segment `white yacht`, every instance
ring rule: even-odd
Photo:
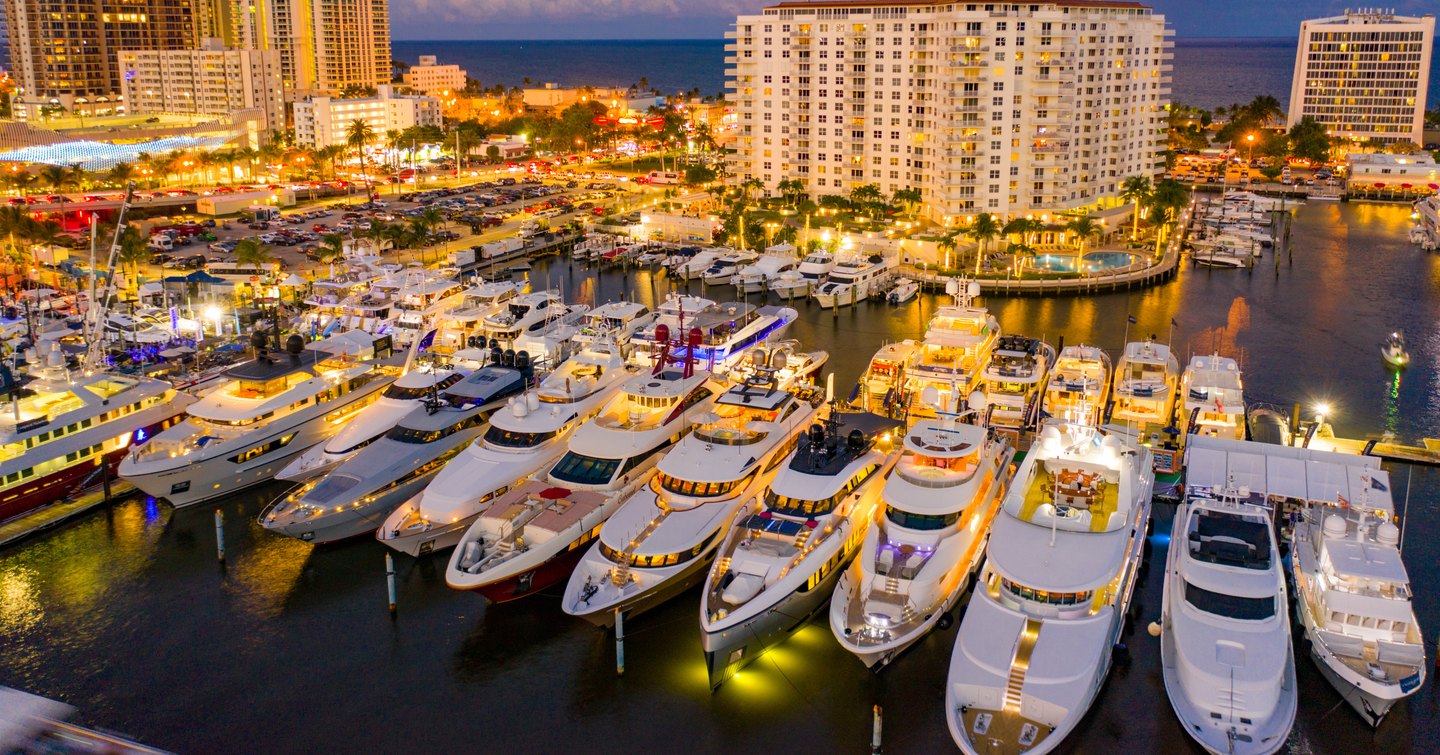
[[[1035,426],[1049,372],[1056,362],[1056,353],[1053,347],[1041,340],[1020,335],[1007,335],[996,340],[989,361],[981,371],[980,386],[985,394],[988,407],[987,425],[1008,432],[1017,440],[1020,432]]]
[[[894,268],[898,265],[898,259],[881,255],[859,256],[852,255],[841,258],[837,261],[827,280],[814,289],[813,296],[818,304],[826,309],[855,304],[886,290]]]
[[[1182,407],[1181,414],[1182,426],[1187,433],[1233,440],[1244,440],[1246,433],[1246,411],[1240,369],[1235,360],[1217,355],[1191,357],[1181,380]]]
[[[635,347],[631,359],[641,365],[652,365],[657,344],[666,345],[671,334],[688,342],[693,335],[698,339],[693,345],[693,354],[701,367],[723,373],[747,350],[770,339],[779,338],[799,316],[794,308],[769,306],[757,307],[748,303],[732,302],[716,305],[706,300],[693,301],[695,297],[676,297],[663,307],[658,323],[665,326],[664,335],[657,338],[638,332],[632,340]],[[671,319],[672,302],[679,305],[706,303],[711,305],[696,311],[685,308],[682,315]],[[658,324],[654,332],[660,333],[661,329]]]
[[[576,561],[587,552],[583,546],[596,537],[598,529],[631,493],[650,480],[660,457],[690,431],[695,419],[708,412],[721,388],[706,370],[694,371],[692,363],[683,368],[667,367],[629,379],[620,393],[598,415],[575,431],[568,449],[542,479],[531,480],[493,501],[461,539],[447,569],[447,581],[453,588],[475,590],[498,602],[521,597],[567,578]]]
[[[952,736],[962,750],[969,753],[1051,752],[1075,729],[1103,685],[1122,634],[1143,555],[1154,476],[1149,452],[1125,436],[1078,424],[1056,423],[1046,425],[1024,459],[991,527],[987,559],[958,632],[946,686],[945,714]]]
[[[839,643],[868,666],[885,665],[943,621],[968,586],[983,555],[989,528],[1006,490],[1015,449],[980,425],[962,424],[948,418],[920,420],[904,435],[902,456],[885,481],[881,495],[883,508],[875,526],[868,531],[860,554],[836,585],[829,612],[830,626]]]
[[[1180,372],[1177,360],[1168,346],[1148,340],[1127,344],[1115,371],[1113,380],[1111,422],[1124,427],[1149,447],[1159,447],[1165,440],[1165,431],[1175,420],[1176,395]]]
[[[760,259],[757,253],[744,250],[731,250],[716,258],[706,270],[700,276],[703,282],[708,285],[726,285],[731,283],[734,276],[744,267]]]
[[[322,477],[302,485],[278,499],[258,517],[260,524],[271,531],[315,543],[328,543],[375,531],[397,506],[425,487],[438,471],[484,430],[492,413],[503,406],[507,399],[523,392],[532,375],[527,354],[519,353],[509,362],[488,365],[468,375],[432,397],[378,439]]]
[[[842,414],[832,410],[820,423],[811,426],[762,494],[743,503],[706,579],[700,610],[702,637],[712,687],[718,686],[794,631],[828,603],[834,584],[866,539],[879,504],[881,483],[895,459],[890,435],[900,426],[894,420],[867,413]]]
[[[732,250],[717,248],[699,251],[684,260],[674,267],[673,274],[685,281],[701,278],[717,259]]]
[[[899,416],[904,408],[902,397],[907,365],[912,361],[919,345],[911,339],[883,344],[871,358],[864,373],[860,377],[849,398],[849,403],[870,412],[893,417]]]
[[[522,397],[511,398],[508,409],[494,413],[489,429],[437,474],[423,491],[395,510],[377,532],[377,539],[392,548],[416,557],[454,546],[490,503],[526,478],[554,462],[565,451],[572,432],[598,412],[636,372],[626,367],[617,347],[592,346],[571,357]]]
[[[504,311],[508,303],[520,293],[521,285],[511,281],[481,282],[463,291],[459,303],[439,315],[434,322],[438,332],[430,349],[440,354],[450,355],[467,348],[484,348],[486,344],[481,344],[481,325],[486,318]]]
[[[299,336],[290,336],[286,353],[273,353],[260,349],[257,358],[226,370],[216,386],[188,408],[189,419],[161,432],[121,461],[119,474],[148,495],[166,499],[178,507],[191,505],[271,480],[293,458],[314,445],[326,441],[362,409],[374,402],[399,374],[399,365],[388,354],[390,339],[352,331],[307,346]]]
[[[542,327],[551,317],[569,311],[563,300],[557,293],[549,291],[540,291],[516,296],[507,302],[503,309],[482,319],[479,334],[488,341],[496,341],[502,346],[508,347],[513,346],[515,339],[536,327]]]
[[[1276,541],[1272,509],[1252,501],[1248,490],[1191,489],[1176,511],[1168,553],[1161,623],[1161,652],[1164,683],[1171,705],[1187,733],[1209,752],[1227,755],[1268,755],[1282,748],[1295,721],[1298,697],[1284,570]]]
[[[580,331],[573,339],[581,345],[617,344],[625,348],[635,335],[650,328],[658,316],[642,303],[621,300],[606,303],[587,312]]]
[[[906,368],[905,392],[910,398],[908,410],[911,417],[922,418],[934,415],[929,411],[933,405],[920,400],[927,388],[936,388],[945,403],[952,403],[952,397],[961,403],[978,385],[980,374],[990,359],[993,346],[1001,331],[999,324],[986,308],[972,305],[973,298],[979,294],[979,284],[951,279],[947,284],[947,292],[956,298],[954,304],[939,307],[928,323],[924,340],[919,344]]]
[[[762,293],[766,291],[770,283],[778,278],[782,274],[796,269],[797,264],[793,254],[793,248],[778,252],[767,251],[752,263],[739,269],[730,282],[742,293]]]
[[[379,398],[353,416],[328,440],[311,447],[284,467],[274,478],[280,480],[304,482],[324,475],[381,437],[432,397],[462,379],[467,373],[432,365],[424,365],[408,371],[383,390]]]
[[[195,399],[160,380],[108,372],[69,368],[58,343],[50,342],[42,361],[27,369],[29,380],[21,388],[7,364],[0,364],[0,510],[0,522],[57,502],[78,490],[104,481],[100,478],[111,473],[129,449],[142,447],[147,441],[179,421]]]
[[[564,361],[579,350],[579,345],[575,340],[584,329],[590,307],[584,303],[551,308],[549,317],[542,322],[531,326],[527,331],[513,339],[513,349],[526,351],[531,355],[535,364],[550,367]]]
[[[770,282],[769,289],[784,299],[805,298],[811,295],[813,291],[828,280],[830,272],[834,269],[835,261],[834,255],[825,250],[815,250],[805,256],[795,269],[782,272]]]
[[[717,306],[715,302],[705,298],[671,292],[656,311],[652,328],[637,330],[630,339],[631,357],[638,365],[651,366],[659,353],[669,348],[671,336],[683,340],[696,316],[703,312],[713,311]],[[665,329],[664,338],[657,337],[662,325]]]
[[[710,411],[695,418],[695,429],[659,461],[656,476],[629,496],[602,528],[596,544],[584,555],[571,576],[562,599],[562,610],[600,625],[610,627],[617,612],[636,614],[658,605],[701,580],[723,536],[741,506],[770,480],[798,436],[817,414],[821,396],[813,390],[796,393],[777,387],[772,379],[759,378],[731,388],[716,398]]]
[[[1110,392],[1111,361],[1108,355],[1098,347],[1083,345],[1063,347],[1050,374],[1044,397],[1043,414],[1062,420],[1096,426],[1100,425]]]
[[[1389,488],[1378,470],[1369,470],[1360,499],[1346,502],[1348,507],[1313,504],[1303,511],[1293,530],[1292,576],[1296,590],[1296,611],[1310,657],[1343,699],[1372,727],[1378,726],[1394,704],[1420,690],[1426,677],[1425,641],[1413,608],[1410,581],[1399,550],[1399,532],[1387,495],[1370,492]]]
[[[404,347],[419,339],[439,315],[452,309],[463,301],[465,291],[462,284],[440,271],[426,269],[422,270],[412,270],[404,276],[403,284],[396,293],[394,308],[394,341],[397,346]]]
[[[771,341],[754,346],[747,350],[742,357],[731,360],[731,364],[724,374],[724,378],[730,383],[739,384],[765,373],[773,375],[779,387],[786,389],[799,388],[802,383],[814,385],[816,376],[828,361],[829,353],[822,350],[807,352],[799,351],[799,341],[787,339],[778,341]]]

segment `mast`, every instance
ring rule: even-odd
[[[116,225],[109,249],[105,266],[110,283],[106,286],[103,301],[97,303],[92,299],[91,306],[95,312],[95,317],[87,322],[85,331],[87,347],[83,368],[88,372],[97,368],[102,354],[101,341],[103,326],[115,288],[113,284],[115,268],[119,252],[120,238],[126,227],[126,216],[133,200],[135,185],[133,181],[127,184],[124,198],[117,214]],[[92,289],[95,269],[92,262]]]

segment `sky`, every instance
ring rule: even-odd
[[[391,0],[392,37],[405,40],[470,39],[719,39],[738,13],[754,13],[774,0]],[[1150,0],[1150,4],[1166,16],[1180,38],[1259,37],[1297,37],[1300,19],[1342,14],[1347,5],[1343,0],[1285,0],[1281,2],[1257,2],[1253,0]],[[1404,16],[1436,12],[1435,0],[1392,0],[1382,5]]]

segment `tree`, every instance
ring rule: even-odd
[[[1036,234],[1044,230],[1045,225],[1037,219],[1029,217],[1018,217],[1005,224],[1002,230],[1002,234],[1007,236],[1014,235],[1020,236],[1020,244],[1025,245],[1030,244],[1030,238],[1032,234]]]
[[[1310,116],[1304,116],[1289,132],[1291,151],[1294,156],[1319,164],[1328,161],[1332,142],[1323,125]]]
[[[135,171],[133,167],[129,163],[121,162],[111,167],[111,169],[107,172],[106,181],[114,185],[124,187],[133,179]]]
[[[72,182],[73,177],[69,169],[60,165],[46,165],[39,171],[39,176],[42,182],[48,185],[55,193],[59,193]]]
[[[877,184],[861,184],[850,191],[850,199],[853,205],[867,209],[875,205],[883,203],[884,197]]]
[[[693,165],[686,168],[685,173],[685,183],[692,185],[702,185],[712,183],[716,178],[716,173],[712,168],[702,165]]]
[[[779,182],[777,187],[781,195],[789,206],[793,209],[794,205],[799,198],[805,194],[805,189],[804,182],[798,179],[786,179]]]
[[[746,200],[754,200],[759,193],[764,190],[764,183],[758,178],[752,177],[743,181],[740,185],[741,190]]]
[[[1385,147],[1385,151],[1390,154],[1403,155],[1409,155],[1416,154],[1422,151],[1422,146],[1407,140],[1401,140],[1389,144]]]
[[[1079,253],[1083,255],[1086,241],[1098,235],[1102,227],[1094,220],[1086,215],[1070,221],[1064,227],[1067,232],[1075,236]]]
[[[499,145],[491,144],[486,147],[486,157],[489,162],[498,162],[501,155],[501,151]]]
[[[318,262],[331,265],[331,276],[335,275],[333,264],[343,258],[345,253],[344,238],[340,233],[327,233],[322,236],[319,244],[313,252]]]
[[[1285,112],[1276,98],[1270,95],[1258,95],[1244,109],[1244,117],[1258,125],[1263,126],[1273,121],[1281,121],[1285,116]]]
[[[1182,184],[1172,179],[1163,179],[1156,183],[1149,200],[1152,215],[1157,226],[1156,241],[1156,255],[1160,253],[1165,234],[1166,227],[1172,225],[1180,210],[1189,203],[1189,193]]]
[[[356,119],[346,128],[346,144],[357,152],[361,166],[362,180],[368,181],[368,173],[366,169],[365,150],[368,144],[376,138],[376,133],[372,126],[365,119]]]
[[[146,240],[136,226],[127,224],[120,235],[117,252],[117,260],[124,267],[130,269],[129,277],[134,280],[138,290],[138,271],[139,265],[149,261],[152,256]]]
[[[1132,242],[1138,235],[1138,222],[1140,214],[1141,205],[1147,200],[1152,189],[1150,177],[1139,175],[1127,177],[1122,183],[1121,194],[1122,199],[1133,204],[1132,219],[1132,231],[1131,238]]]
[[[820,208],[832,210],[839,212],[851,209],[851,201],[844,196],[833,194],[819,196],[818,203]]]
[[[902,207],[906,215],[914,216],[922,200],[922,196],[920,190],[912,187],[908,187],[895,190],[892,196],[892,201],[894,204]]]
[[[976,276],[980,274],[982,264],[989,241],[1001,235],[1001,229],[1000,225],[994,216],[988,213],[982,213],[977,215],[969,227],[964,230],[964,234],[977,242]]]
[[[271,248],[254,237],[239,240],[234,247],[233,252],[237,263],[248,265],[262,265],[273,261],[273,256]]]

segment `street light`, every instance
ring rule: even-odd
[[[1253,133],[1246,135],[1248,149],[1246,167],[1246,185],[1248,189],[1251,182],[1251,169],[1253,162],[1253,147],[1255,137]]]

